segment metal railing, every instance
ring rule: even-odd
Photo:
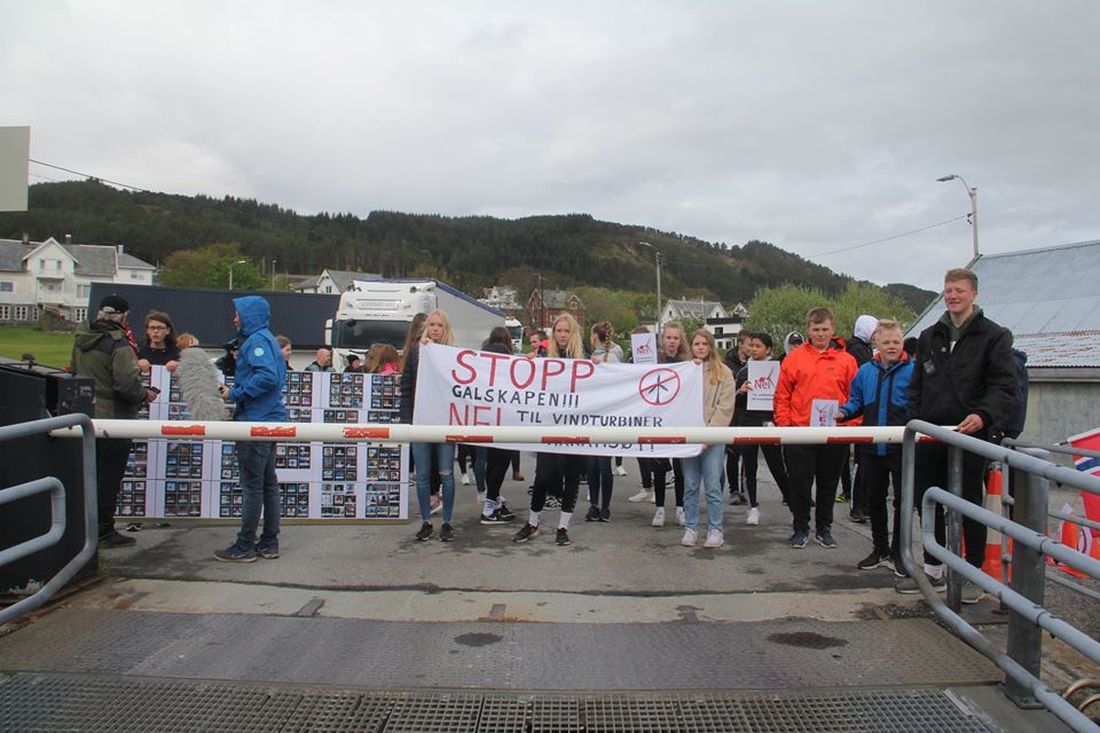
[[[1100,643],[1044,608],[1045,555],[1095,578],[1100,578],[1100,562],[1045,535],[1050,480],[1100,495],[1100,478],[1046,461],[1041,450],[1037,456],[994,444],[916,419],[907,425],[903,442],[901,502],[903,517],[910,517],[914,506],[917,435],[925,435],[948,446],[948,488],[928,487],[922,498],[922,541],[925,551],[948,568],[948,590],[946,602],[936,593],[924,572],[916,565],[912,550],[912,521],[901,521],[901,560],[935,613],[966,642],[999,666],[1006,675],[1006,694],[1021,706],[1043,705],[1076,731],[1096,731],[1096,725],[1064,699],[1039,680],[1042,637],[1044,629],[1096,663],[1100,663]],[[1017,485],[1013,520],[961,499],[963,451],[1006,464],[1024,479]],[[965,516],[1014,540],[1011,587],[993,578],[960,557],[961,519]],[[1004,652],[958,614],[963,578],[998,598],[1009,611],[1007,648]],[[938,504],[949,511],[947,547],[936,540],[934,515]]]
[[[8,622],[42,606],[74,577],[94,555],[98,538],[97,525],[98,517],[95,442],[91,419],[84,414],[73,414],[0,427],[0,441],[19,439],[77,426],[82,427],[82,463],[84,490],[84,545],[79,553],[32,595],[0,610],[0,624]],[[0,505],[42,493],[51,493],[51,528],[45,533],[0,551],[0,567],[57,544],[65,532],[68,519],[65,507],[65,487],[56,477],[44,477],[0,490]]]

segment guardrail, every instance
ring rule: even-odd
[[[40,434],[51,434],[57,430],[80,430],[82,438],[82,463],[84,483],[85,509],[84,515],[85,541],[81,551],[48,581],[32,595],[0,610],[0,624],[8,622],[43,605],[59,590],[65,586],[94,555],[98,538],[97,526],[98,516],[95,443],[91,419],[82,414],[73,414],[0,427],[0,441],[18,439]],[[0,551],[0,566],[16,561],[57,543],[65,532],[68,519],[65,508],[65,487],[56,477],[44,477],[0,490],[0,505],[48,491],[51,495],[51,527],[46,533]]]
[[[1096,578],[1100,578],[1100,562],[1064,545],[1045,535],[1050,480],[1100,495],[1100,479],[1011,448],[999,446],[929,423],[915,420],[906,425],[903,446],[901,511],[911,516],[915,491],[915,445],[919,434],[949,445],[948,491],[941,487],[930,488],[924,493],[921,530],[924,549],[948,567],[948,593],[946,602],[934,591],[923,571],[916,566],[912,551],[912,522],[902,521],[900,545],[903,565],[916,581],[930,607],[962,638],[1006,673],[1006,694],[1021,706],[1042,704],[1076,731],[1096,731],[1095,724],[1039,680],[1042,634],[1045,630],[1100,665],[1100,643],[1044,609],[1045,555]],[[1004,463],[1025,479],[1016,486],[1014,521],[961,499],[962,451]],[[979,522],[1014,540],[1011,587],[989,576],[960,557],[962,515]],[[1007,651],[1002,651],[959,615],[960,579],[971,581],[1000,600],[1009,611]],[[934,511],[937,504],[949,510],[948,546],[941,545],[935,538]]]

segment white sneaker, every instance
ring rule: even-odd
[[[627,474],[625,469],[621,464],[615,468],[615,473],[619,476],[626,476]]]
[[[656,509],[656,510],[650,525],[656,527],[663,527],[665,523],[665,510],[662,506]]]
[[[724,543],[723,533],[719,530],[715,529],[710,529],[705,540],[704,547],[713,549],[721,547]]]
[[[470,481],[469,474],[464,472],[461,476],[461,485],[469,485]]]
[[[628,498],[629,502],[655,501],[654,493],[651,491],[643,488],[642,490]]]
[[[746,517],[746,525],[753,526],[759,525],[760,519],[760,513],[758,509],[754,507],[749,510]]]
[[[680,542],[681,545],[688,547],[695,547],[697,540],[697,531],[693,529],[687,528]]]
[[[684,509],[681,507],[676,507],[676,516],[677,524],[682,527],[686,525],[686,519]]]

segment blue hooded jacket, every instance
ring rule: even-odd
[[[851,383],[849,401],[839,408],[847,419],[863,414],[863,426],[904,426],[910,419],[908,392],[913,366],[906,353],[902,352],[900,360],[886,369],[877,356],[860,367]],[[873,444],[862,447],[879,455],[886,455],[888,447],[898,450],[900,445]]]
[[[271,308],[265,298],[258,296],[244,296],[233,300],[240,322],[240,334],[244,340],[237,353],[235,382],[230,392],[230,399],[236,403],[235,419],[243,421],[281,422],[286,420],[286,410],[283,403],[282,392],[285,382],[286,364],[278,344],[268,328]]]

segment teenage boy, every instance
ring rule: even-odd
[[[837,419],[843,421],[862,414],[864,426],[903,426],[909,421],[908,392],[913,366],[903,348],[903,334],[899,322],[891,320],[881,320],[873,332],[872,340],[879,354],[860,367],[851,385],[849,401],[840,408]],[[873,548],[871,554],[857,564],[861,570],[870,570],[882,566],[898,568],[900,514],[898,510],[901,481],[901,445],[867,444],[858,446],[860,467],[863,472],[867,511],[871,524]],[[891,479],[895,488],[893,534],[887,530],[887,497]]]
[[[909,394],[910,409],[914,418],[940,425],[954,425],[958,432],[988,441],[990,428],[1006,419],[1016,408],[1016,364],[1012,352],[1012,336],[1007,330],[986,317],[975,303],[979,291],[976,274],[963,267],[946,272],[943,295],[946,309],[940,320],[920,334]],[[948,446],[938,443],[921,443],[917,445],[915,506],[920,507],[924,491],[931,486],[947,486]],[[984,459],[976,454],[963,452],[961,496],[971,503],[982,506]],[[963,528],[967,562],[980,569],[984,558],[987,534],[985,525],[963,517]],[[946,588],[942,563],[925,553],[924,571],[935,589]],[[962,590],[962,603],[976,604],[984,594],[978,585],[965,581]],[[936,539],[945,544],[945,528],[942,508],[937,508],[935,523]],[[899,593],[918,593],[919,589],[914,578],[905,578],[895,587]]]
[[[782,363],[774,400],[775,423],[778,427],[835,425],[835,417],[838,407],[848,402],[850,385],[857,371],[856,361],[847,351],[831,348],[830,343],[835,334],[835,319],[829,308],[819,307],[810,310],[807,314],[809,341],[789,353]],[[816,483],[815,541],[824,548],[832,549],[838,546],[831,533],[834,497],[848,446],[844,444],[784,445],[784,455],[788,472],[790,508],[793,516],[793,533],[787,543],[794,549],[804,548],[808,541],[812,486]]]

